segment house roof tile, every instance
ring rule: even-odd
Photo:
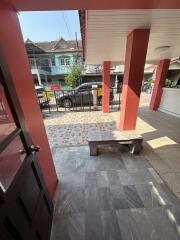
[[[26,45],[31,44],[33,44],[46,52],[61,52],[78,51],[82,51],[82,44],[81,40],[78,40],[77,42],[74,40],[67,40],[67,41],[61,38],[60,40],[56,41],[46,41],[38,42],[34,42],[29,39],[28,38],[25,42]],[[62,40],[66,43],[68,47],[66,48],[58,48],[59,45]],[[78,42],[78,47],[77,45]]]

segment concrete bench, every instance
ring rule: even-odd
[[[112,131],[93,131],[95,132],[90,132],[88,136],[88,140],[90,151],[90,155],[92,156],[96,156],[99,154],[98,153],[97,149],[98,145],[115,144],[119,143],[128,145],[130,148],[130,152],[133,154],[137,154],[141,151],[142,147],[143,139],[141,135],[140,135],[135,131]]]

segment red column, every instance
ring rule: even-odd
[[[134,130],[136,127],[136,125],[138,110],[140,94],[144,71],[144,67],[145,63],[148,44],[150,29],[136,29],[130,33],[127,38],[126,50],[125,63],[125,69],[123,82],[122,101],[121,110],[120,125],[119,130]]]
[[[0,4],[0,46],[3,50],[14,84],[25,118],[26,123],[31,135],[33,142],[41,146],[41,150],[38,154],[38,158],[51,196],[53,196],[57,183],[57,177],[48,141],[43,121],[41,112],[38,104],[31,72],[27,55],[23,39],[17,14],[14,9],[10,8],[7,3],[7,5],[1,1]]]
[[[154,86],[153,91],[151,98],[150,107],[151,110],[157,110],[159,107],[162,95],[164,83],[167,76],[168,71],[169,67],[170,61],[169,59],[163,59],[165,60],[161,60],[157,69],[156,73],[156,77]]]
[[[110,70],[111,62],[109,61],[104,61],[103,64],[103,98],[102,105],[103,113],[108,113],[109,111],[110,94]]]

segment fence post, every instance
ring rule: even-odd
[[[98,86],[96,85],[92,85],[92,89],[93,101],[93,108],[94,110],[98,110],[98,105],[97,107],[98,101],[97,97],[98,93],[97,95]]]
[[[57,111],[58,113],[58,106],[57,102],[56,91],[54,89],[54,94],[56,105]]]
[[[49,113],[51,113],[51,111],[49,101],[50,101],[49,96],[47,91],[45,91],[45,94],[48,104]]]

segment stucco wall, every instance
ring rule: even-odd
[[[179,118],[180,118],[180,89],[174,88],[163,88],[163,92],[160,104],[159,110],[166,113],[170,114]]]

